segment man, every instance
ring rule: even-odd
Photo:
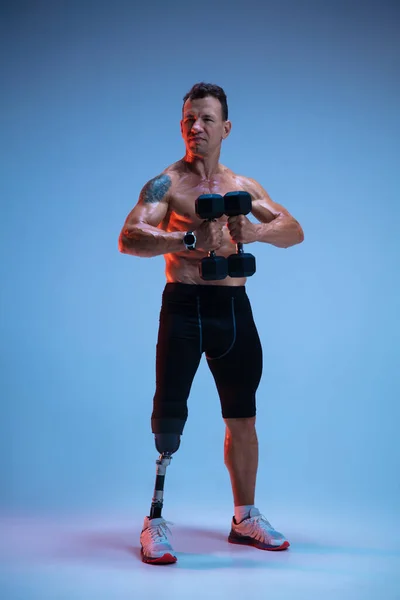
[[[203,351],[216,383],[226,428],[224,452],[225,463],[230,475],[235,510],[228,541],[268,550],[283,550],[290,546],[282,534],[276,531],[254,505],[258,454],[258,444],[255,426],[256,404],[255,397],[262,373],[262,349],[245,287],[246,277],[228,277],[221,280],[203,280],[199,271],[199,263],[212,249],[225,258],[234,253],[236,243],[265,242],[281,248],[287,248],[303,241],[303,229],[284,207],[274,203],[258,182],[234,173],[219,162],[222,141],[228,137],[231,130],[225,91],[217,85],[198,83],[184,96],[181,129],[186,149],[185,157],[168,167],[143,187],[137,204],[128,216],[120,234],[119,248],[122,253],[143,257],[164,255],[166,263],[166,284],[163,294],[156,357],[156,389],[153,403],[152,426],[158,450],[176,451],[187,417],[187,400]],[[252,222],[244,215],[207,220],[200,219],[195,212],[195,199],[204,194],[225,194],[232,191],[243,191],[251,194],[251,211],[258,223]],[[169,531],[164,518],[146,517],[141,535],[142,557],[145,562],[160,564],[176,562],[176,557],[168,539]]]

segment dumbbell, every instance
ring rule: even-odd
[[[198,197],[195,202],[195,210],[198,217],[205,220],[212,221],[221,217],[224,213],[224,197],[218,194],[205,194]],[[211,250],[206,258],[203,258],[199,266],[200,277],[204,280],[221,280],[226,278],[228,274],[228,266],[227,259],[221,256],[217,256],[214,250]]]
[[[253,275],[256,271],[256,263],[255,258],[252,254],[243,252],[243,243],[237,243],[236,246],[237,250],[236,254],[230,255],[227,260],[228,264],[228,273],[230,277],[248,277]],[[252,204],[251,196],[248,192],[242,191],[233,191],[225,194],[224,199],[224,212],[228,217],[232,216],[245,215],[251,212]]]

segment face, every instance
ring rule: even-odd
[[[183,109],[183,117],[181,121],[181,132],[188,152],[193,155],[202,156],[206,155],[220,147],[222,142],[229,134],[231,127],[230,121],[224,121],[222,117],[222,108],[218,99],[210,96],[204,98],[191,100],[189,98],[185,103]]]

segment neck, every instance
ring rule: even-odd
[[[217,173],[219,172],[219,162],[220,152],[218,151],[217,153],[211,156],[205,156],[199,157],[187,152],[183,160],[191,171],[202,179],[209,180]]]

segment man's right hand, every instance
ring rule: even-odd
[[[223,239],[223,235],[222,231],[223,225],[221,222],[216,220],[217,221],[205,221],[193,232],[196,236],[197,240],[196,245],[196,249],[202,250],[204,251],[217,250],[221,247]]]

